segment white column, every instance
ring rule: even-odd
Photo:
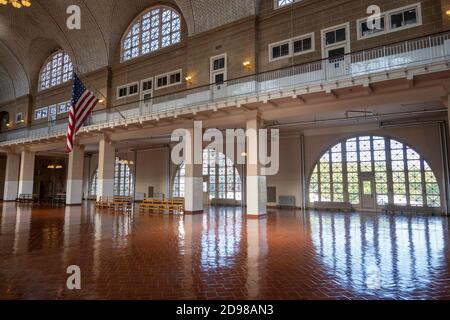
[[[35,153],[27,151],[23,151],[21,155],[20,171],[19,186],[18,194],[33,194],[34,180],[35,157]]]
[[[115,160],[115,148],[108,139],[105,138],[100,141],[99,146],[99,155],[98,176],[97,199],[101,197],[114,197],[114,182]]]
[[[185,139],[185,149],[186,153],[185,158],[186,167],[185,182],[185,214],[198,214],[203,213],[203,184],[202,161],[202,145],[198,146],[195,146],[195,128],[194,127],[186,129],[187,133]],[[201,154],[195,157],[196,152]],[[201,135],[201,128],[200,133]]]
[[[10,152],[7,156],[5,179],[4,194],[3,201],[15,201],[18,196],[19,175],[20,165],[20,155],[15,154]]]
[[[259,217],[267,215],[267,194],[266,177],[261,174],[261,167],[259,159],[259,136],[260,120],[258,116],[254,116],[247,120],[247,176],[246,186],[247,208],[247,216],[254,217]]]
[[[67,177],[66,196],[66,205],[82,205],[83,174],[84,168],[84,148],[79,146],[74,146],[73,151],[69,154],[68,173]]]

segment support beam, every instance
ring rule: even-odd
[[[195,146],[195,134],[202,134],[201,127],[194,128],[198,125],[195,121],[191,128],[186,129],[185,144],[185,164],[186,168],[185,179],[185,214],[199,214],[203,213],[203,185],[202,162],[202,146]],[[201,152],[195,156],[195,152]]]
[[[82,205],[83,174],[84,166],[84,148],[79,146],[74,146],[73,151],[69,155],[68,173],[67,178],[67,182],[66,193],[67,191],[66,200],[66,205]]]
[[[20,155],[12,153],[8,153],[7,156],[4,192],[3,201],[15,201],[18,196],[19,175],[20,165]]]
[[[28,151],[23,151],[21,155],[20,173],[18,194],[33,194],[34,184],[34,179],[35,157],[35,153]]]
[[[115,148],[108,139],[104,138],[99,141],[99,155],[98,176],[97,199],[101,197],[114,197],[114,180],[115,158]]]
[[[247,198],[247,216],[253,218],[263,217],[267,215],[267,194],[266,177],[261,175],[261,170],[259,155],[259,138],[260,120],[257,115],[248,118],[247,123],[247,133],[248,137],[247,142],[247,153],[248,157],[247,162],[247,179],[246,186],[247,190],[246,194]]]

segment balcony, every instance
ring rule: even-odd
[[[176,116],[180,113],[194,113],[200,110],[209,109],[215,109],[225,106],[238,106],[244,103],[263,101],[276,97],[291,96],[306,93],[331,90],[337,86],[342,87],[358,85],[367,85],[372,82],[383,81],[389,79],[413,77],[415,75],[446,70],[450,69],[447,63],[450,59],[450,32],[437,34],[348,54],[344,56],[331,59],[325,59],[227,81],[223,83],[199,87],[161,96],[156,96],[151,99],[122,105],[107,109],[94,112],[89,121],[81,130],[86,131],[107,127],[112,129],[116,126]],[[45,138],[66,136],[67,119],[60,120],[38,125],[32,125],[24,129],[10,130],[0,134],[0,146],[4,146],[28,142]]]

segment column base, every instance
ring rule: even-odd
[[[185,211],[184,214],[187,215],[196,215],[203,214],[204,212],[204,210],[200,210],[196,211]]]
[[[72,204],[66,204],[68,203],[64,204],[69,207],[82,206],[82,203]]]

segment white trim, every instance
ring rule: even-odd
[[[178,69],[173,71],[155,76],[154,85],[153,83],[154,90],[157,90],[174,86],[182,84],[182,69]],[[180,75],[180,81],[175,83],[170,84],[170,76],[176,74],[179,73]],[[158,86],[158,80],[163,77],[167,77],[167,85],[162,86]]]
[[[49,112],[48,107],[40,107],[42,108],[35,109],[34,112],[34,120],[48,119],[49,115]],[[43,110],[45,110],[43,109],[47,110],[47,117],[37,117],[37,113]]]
[[[224,75],[224,82],[228,81],[227,80],[227,66],[228,62],[227,53],[223,53],[212,57],[210,57],[210,83],[213,84],[215,83],[214,75],[217,73],[223,73]],[[214,70],[214,61],[219,59],[223,58],[224,58],[224,68],[218,69],[219,70]]]
[[[329,27],[321,30],[321,36],[322,54],[322,58],[327,58],[327,54],[326,56],[327,51],[331,49],[335,49],[343,47],[345,48],[345,53],[349,53],[351,51],[350,32],[350,22],[345,23]],[[346,41],[337,42],[333,44],[329,45],[326,45],[325,40],[325,34],[331,31],[333,31],[344,28],[345,28],[346,37]]]
[[[139,95],[140,89],[140,85],[139,87],[140,82],[139,81],[135,81],[135,82],[130,83],[126,86],[128,87],[127,90],[127,97],[131,97],[134,96]],[[137,88],[136,93],[131,94],[130,91],[131,87],[135,86],[136,84],[137,86]]]
[[[423,25],[422,14],[422,10],[421,3],[419,2],[414,4],[398,8],[381,13],[381,17],[384,17],[385,21],[384,31],[382,31],[366,36],[362,36],[361,27],[362,23],[367,21],[368,17],[357,19],[357,39],[362,40],[367,39],[381,35],[399,31],[416,27]],[[411,9],[416,9],[417,17],[417,21],[415,24],[407,25],[398,28],[392,29],[391,26],[391,20],[390,18],[392,14],[394,14],[406,11]]]
[[[304,34],[299,36],[284,40],[269,44],[269,62],[272,62],[292,57],[310,53],[315,51],[315,32],[310,32],[312,33]],[[311,40],[311,49],[309,50],[304,51],[296,53],[294,51],[294,42],[298,41],[299,40],[307,39],[310,38]],[[289,54],[285,56],[274,58],[272,56],[272,49],[275,47],[283,45],[284,44],[288,44],[289,48]]]
[[[60,114],[64,114],[69,112],[70,111],[70,107],[71,101],[67,101],[59,103],[57,105],[57,113]],[[63,112],[61,112],[61,107],[62,105],[66,105],[68,106],[67,111]]]
[[[128,95],[128,85],[121,85],[123,86],[118,86],[116,89],[116,99],[118,100],[126,98]],[[119,93],[121,89],[123,89],[126,88],[126,94],[122,96],[121,97]]]
[[[125,85],[119,86],[116,89],[116,100],[124,99],[130,97],[134,96],[139,95],[140,90],[139,86],[140,82],[138,81],[134,82],[132,82]],[[130,94],[130,88],[136,85],[138,86],[137,91],[136,93]],[[120,96],[119,93],[121,89],[125,89],[124,88],[126,89],[126,93],[124,96]]]

